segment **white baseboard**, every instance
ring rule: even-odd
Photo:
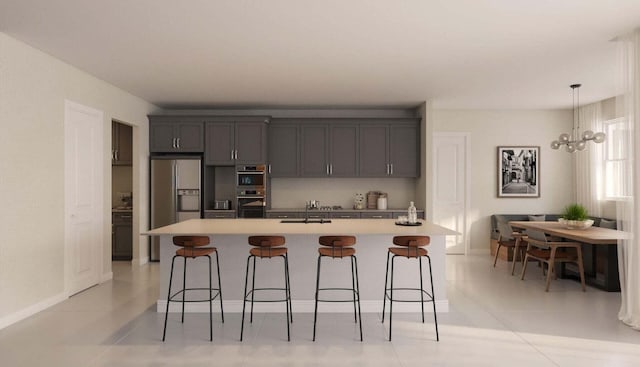
[[[147,255],[146,257],[142,257],[138,259],[138,265],[144,265],[148,263],[149,263],[149,258]],[[135,258],[134,261],[136,260]]]
[[[48,308],[65,300],[69,298],[63,293],[54,296],[32,305],[22,309],[16,312],[0,318],[0,330],[6,327],[29,317]]]
[[[342,303],[334,303],[320,302],[317,310],[322,313],[348,313],[353,312],[353,304],[348,302]],[[254,303],[254,312],[267,313],[281,313],[285,312],[284,303]],[[314,313],[314,300],[292,300],[292,308],[295,313]],[[380,313],[382,310],[382,301],[361,300],[361,313]],[[395,302],[393,308],[393,312],[408,313],[420,312],[420,305],[417,303],[411,303]],[[225,300],[223,303],[224,311],[232,313],[242,313],[243,303],[241,300]],[[190,313],[205,312],[209,312],[209,305],[205,302],[200,303],[189,303],[185,304],[185,312]],[[447,299],[443,301],[436,301],[436,309],[438,313],[443,312],[449,312],[449,303]],[[172,302],[169,307],[169,312],[181,312],[182,303]],[[161,313],[165,313],[167,302],[164,300],[158,300],[156,310]],[[214,300],[213,307],[213,313],[220,313],[219,300]],[[434,310],[428,302],[425,306],[425,312],[431,312]],[[247,304],[247,312],[249,309],[249,304]]]
[[[100,283],[102,283],[113,279],[113,272],[103,273],[100,279]]]

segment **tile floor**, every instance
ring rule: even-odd
[[[320,314],[317,341],[311,342],[313,314],[295,313],[291,343],[286,342],[284,314],[256,314],[253,325],[247,328],[244,342],[238,342],[240,314],[227,313],[224,324],[214,318],[214,343],[208,342],[208,316],[204,314],[188,314],[183,327],[176,318],[170,319],[166,343],[161,342],[163,315],[154,312],[157,295],[158,264],[136,267],[123,263],[114,263],[114,279],[77,295],[62,303],[0,331],[0,366],[249,366],[497,366],[640,366],[640,333],[623,325],[616,318],[620,295],[589,288],[583,294],[577,282],[561,279],[553,282],[549,293],[544,292],[544,282],[540,269],[532,265],[524,282],[509,275],[507,263],[499,262],[496,269],[491,268],[491,257],[486,256],[447,256],[448,294],[451,312],[438,314],[441,341],[436,343],[431,314],[427,315],[425,324],[419,323],[419,314],[397,314],[394,318],[393,342],[386,341],[386,327],[380,324],[380,314],[363,314],[364,343],[359,342],[356,326],[350,314]]]

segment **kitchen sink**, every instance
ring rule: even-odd
[[[308,219],[301,218],[299,219],[284,219],[279,222],[284,223],[301,223],[305,224],[310,223],[317,223],[322,224],[327,223],[331,223],[331,220],[322,218]]]

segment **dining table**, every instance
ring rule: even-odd
[[[583,261],[585,265],[585,279],[587,284],[606,291],[620,291],[618,260],[617,262],[618,241],[630,238],[631,234],[624,231],[592,226],[584,229],[576,228],[568,228],[564,223],[549,221],[510,221],[509,225],[516,230],[537,230],[551,236],[582,243]],[[561,267],[560,276],[570,278],[579,278],[577,272],[563,264]]]

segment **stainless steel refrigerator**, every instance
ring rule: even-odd
[[[189,219],[201,217],[201,157],[152,157],[150,164],[150,211],[151,229],[183,221]],[[150,261],[159,261],[159,237],[152,236],[150,246]]]

